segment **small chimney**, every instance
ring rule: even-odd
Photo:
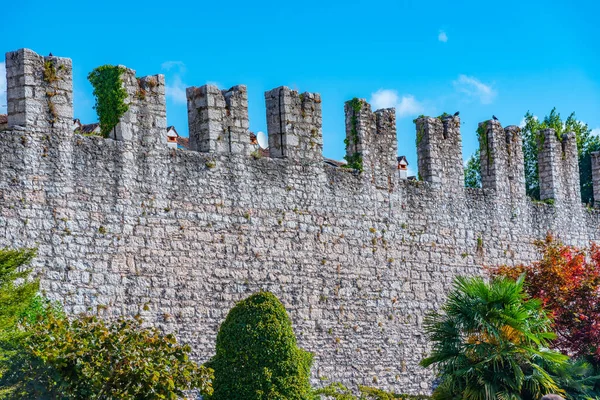
[[[405,180],[407,179],[408,165],[409,165],[407,160],[405,156],[401,156],[397,157],[397,167],[399,178]]]

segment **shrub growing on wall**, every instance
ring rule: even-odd
[[[127,93],[123,87],[121,76],[125,70],[123,67],[108,65],[104,65],[95,69],[88,75],[88,79],[94,88],[93,93],[96,99],[96,102],[94,107],[98,115],[101,130],[101,134],[105,137],[109,137],[110,133],[114,130],[120,119],[128,109],[128,105],[123,102],[127,97]]]
[[[291,321],[282,303],[270,292],[259,292],[239,302],[229,313],[219,330],[216,343],[216,354],[207,365],[214,369],[213,400],[278,399],[298,400],[312,398],[309,380],[313,355],[297,347],[296,338],[292,329]]]

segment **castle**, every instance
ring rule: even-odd
[[[322,162],[321,96],[280,87],[265,93],[270,157],[253,157],[249,145],[247,94],[245,85],[223,90],[211,85],[187,89],[190,151],[168,148],[166,141],[165,83],[162,75],[135,78],[135,71],[127,69],[122,76],[129,108],[115,129],[115,139],[73,134],[72,67],[70,59],[40,56],[25,48],[6,55],[8,110],[7,128],[0,132],[0,246],[38,247],[35,267],[47,296],[61,301],[68,313],[97,312],[107,317],[140,314],[146,322],[175,333],[181,341],[190,343],[199,362],[212,356],[218,326],[235,302],[260,289],[272,291],[282,300],[291,315],[300,346],[315,353],[313,377],[315,384],[331,381],[365,384],[410,393],[429,393],[432,387],[433,373],[418,366],[429,347],[421,325],[425,314],[440,307],[455,276],[482,274],[482,265],[517,264],[538,258],[533,243],[551,231],[569,244],[584,246],[600,238],[600,213],[581,205],[576,144],[571,134],[559,140],[553,130],[542,131],[539,172],[542,203],[526,198],[522,146],[519,128],[489,121],[481,125],[482,190],[464,188],[459,117],[437,118],[419,117],[415,124],[420,181],[403,180],[397,173],[397,145],[394,109],[372,111],[364,99],[345,103],[348,159],[359,159],[363,172]],[[593,157],[594,197],[600,200],[600,159]]]

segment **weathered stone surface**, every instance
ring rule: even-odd
[[[514,264],[537,259],[533,244],[550,230],[570,244],[585,246],[600,238],[599,213],[568,202],[556,202],[555,206],[530,202],[518,193],[519,169],[509,173],[515,185],[496,189],[464,189],[458,118],[443,122],[437,119],[417,120],[417,129],[423,129],[419,150],[419,166],[427,182],[401,180],[391,174],[389,185],[381,186],[368,175],[319,163],[310,145],[310,124],[320,127],[315,108],[312,122],[300,121],[293,129],[301,146],[288,158],[254,158],[244,154],[172,150],[141,138],[156,137],[147,119],[131,118],[135,140],[118,140],[62,134],[53,130],[16,128],[0,132],[0,246],[38,247],[35,267],[47,295],[64,303],[67,312],[97,311],[108,317],[139,314],[149,323],[176,334],[180,340],[190,343],[198,360],[205,361],[213,354],[217,328],[235,302],[262,288],[274,292],[289,310],[300,345],[315,353],[314,382],[322,385],[322,379],[367,384],[409,393],[427,393],[432,387],[432,373],[417,366],[429,347],[422,328],[424,316],[441,305],[455,275],[482,274],[482,265]],[[380,136],[387,145],[368,150],[385,167],[393,143]],[[161,124],[162,106],[147,107],[146,115]],[[369,125],[391,137],[395,132],[374,119]],[[308,105],[317,104],[315,95],[302,101]],[[499,190],[514,191],[515,195],[499,195]]]
[[[346,157],[361,156],[364,176],[377,186],[385,188],[389,187],[395,179],[391,178],[396,174],[397,164],[397,142],[395,109],[382,109],[372,112],[371,107],[364,99],[354,99],[345,103],[346,137]]]
[[[246,85],[235,86],[228,90],[219,90],[215,85],[205,85],[201,87],[191,87],[186,90],[188,109],[190,144],[192,150],[215,153],[249,154],[250,146],[247,94]]]
[[[323,146],[322,135],[321,100],[319,93],[299,93],[286,87],[279,87],[265,93],[267,122],[270,156],[274,158],[286,158],[297,161],[322,163],[322,150]]]

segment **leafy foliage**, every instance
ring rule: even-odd
[[[107,323],[92,316],[83,315],[71,321],[58,313],[50,312],[34,321],[24,320],[22,328],[27,334],[20,342],[21,353],[10,359],[7,371],[0,382],[1,386],[12,386],[13,392],[8,398],[22,399],[30,398],[93,399],[135,399],[140,398],[177,399],[185,390],[196,388],[206,393],[210,392],[211,371],[192,362],[188,357],[190,349],[187,345],[179,345],[173,335],[161,335],[157,329],[142,328],[139,319],[121,319],[112,323]]]
[[[35,255],[35,250],[27,249],[14,250],[4,249],[0,249],[0,335],[13,329],[16,325],[18,318],[34,299],[39,287],[39,281],[23,282],[19,284],[15,283],[19,280],[25,280],[29,275],[32,270],[24,268],[31,262]]]
[[[591,130],[588,125],[576,119],[575,113],[571,113],[567,119],[563,121],[554,107],[550,113],[541,121],[528,111],[525,115],[522,132],[526,185],[526,192],[529,197],[540,200],[538,166],[538,135],[540,130],[550,128],[555,129],[557,135],[560,139],[564,133],[575,132],[577,144],[582,203],[593,204],[593,193],[591,169],[591,152],[600,150],[600,138],[591,134]],[[479,161],[479,149],[475,154],[470,157],[465,170],[465,187],[480,187],[480,182],[481,167]]]
[[[26,314],[36,301],[36,295],[39,285],[37,280],[33,281],[29,280],[30,269],[26,269],[35,255],[35,251],[29,249],[11,250],[3,248],[0,252],[0,382],[6,371],[6,364],[14,357],[19,354],[18,342],[23,335],[17,328],[19,319]],[[8,385],[0,385],[0,399],[8,396],[12,391],[12,387]]]
[[[348,103],[352,109],[350,136],[350,139],[346,138],[344,142],[346,146],[353,145],[355,150],[360,142],[357,127],[358,119],[357,114],[359,114],[362,108],[362,102],[359,98],[354,98]],[[363,164],[363,158],[361,152],[355,151],[354,154],[343,156],[347,163],[344,167],[353,169],[362,172],[364,167]]]
[[[481,178],[480,153],[479,148],[468,160],[466,165],[464,169],[465,181],[465,187],[472,188],[481,188]]]
[[[88,79],[94,88],[93,93],[96,98],[96,102],[94,107],[98,115],[102,135],[107,138],[118,123],[120,119],[128,109],[128,105],[123,102],[127,97],[127,93],[123,86],[121,76],[125,70],[123,67],[108,65],[104,65],[95,69],[88,75]]]
[[[214,369],[214,393],[211,399],[218,400],[296,399],[300,400],[313,398],[309,381],[312,358],[311,354],[297,347],[296,338],[292,329],[291,321],[282,303],[270,292],[258,292],[236,304],[230,311],[220,328],[216,343],[216,354],[206,365]]]
[[[565,397],[570,400],[596,399],[600,398],[600,370],[592,364],[582,359],[570,359],[566,364],[562,365],[551,364],[547,366],[547,369],[557,383],[565,392]]]
[[[526,290],[528,294],[542,302],[545,308],[551,312],[554,318],[554,329],[558,337],[552,344],[556,348],[577,357],[584,357],[592,356],[596,365],[600,366],[600,246],[593,244],[587,253],[580,249],[571,246],[567,246],[556,240],[549,234],[544,241],[535,242],[542,255],[542,260],[529,265],[503,266],[492,270],[493,275],[511,277],[525,274]]]
[[[380,389],[366,386],[358,386],[359,395],[355,396],[350,389],[339,383],[333,383],[321,389],[315,390],[315,394],[319,396],[324,396],[337,400],[428,400],[432,398],[430,396],[418,395],[397,394],[384,391]]]
[[[555,352],[544,349],[555,336],[551,331],[551,321],[542,309],[540,300],[527,299],[523,289],[524,276],[515,281],[504,278],[498,278],[489,283],[478,277],[468,278],[460,277],[455,280],[454,287],[440,313],[433,313],[425,322],[425,328],[433,344],[432,354],[421,362],[423,367],[436,366],[442,382],[432,394],[435,399],[467,398],[472,400],[485,399],[536,399],[545,394],[562,392],[542,364],[565,364],[567,357]]]
[[[538,145],[538,132],[544,129],[551,128],[555,130],[559,140],[565,132],[575,132],[578,152],[578,159],[580,171],[581,194],[583,203],[593,203],[593,195],[591,171],[591,152],[600,150],[600,138],[592,135],[591,130],[588,125],[576,119],[575,113],[571,113],[567,119],[563,121],[554,107],[550,113],[541,121],[529,112],[526,113],[524,119],[525,124],[522,130],[523,144],[525,163],[526,190],[528,195],[535,199],[539,199],[539,187],[538,162],[537,158],[539,150]]]

